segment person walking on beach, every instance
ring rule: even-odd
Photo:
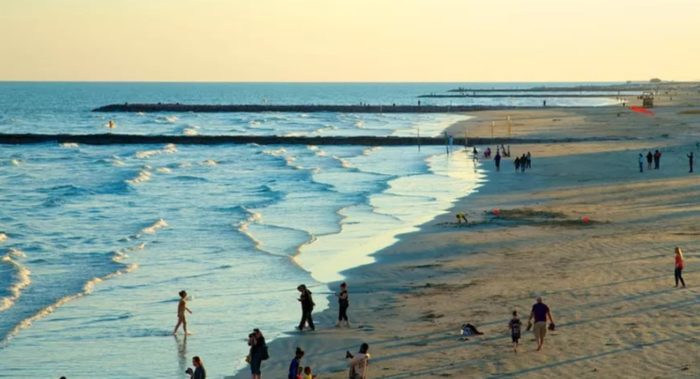
[[[528,331],[534,317],[534,321],[533,331],[538,345],[537,350],[538,351],[542,350],[547,329],[546,321],[548,317],[550,321],[550,329],[554,330],[554,322],[549,307],[543,303],[542,297],[537,297],[536,302],[533,306],[528,321]]]
[[[495,154],[494,160],[497,172],[498,171],[500,171],[500,166],[501,156],[499,152],[497,150],[496,156]]]
[[[186,291],[183,290],[179,292],[180,299],[178,305],[177,316],[178,320],[173,332],[173,335],[175,335],[182,324],[185,335],[190,335],[187,329],[187,323],[185,315],[185,310],[191,314],[192,312],[186,305],[186,299],[187,295]]]
[[[525,172],[526,165],[527,161],[527,158],[525,154],[523,153],[520,159],[520,164],[521,172]]]
[[[643,155],[640,153],[638,157],[639,167],[639,171],[640,173],[643,172],[643,161],[644,163]]]
[[[520,158],[516,156],[515,161],[514,159],[515,171],[517,173],[520,167],[521,161],[520,163]]]
[[[693,168],[694,158],[693,152],[690,152],[687,156],[689,160],[689,173],[691,173],[693,172]]]
[[[347,310],[349,306],[349,300],[347,288],[347,284],[344,282],[340,284],[340,292],[335,295],[338,297],[339,311],[338,321],[335,327],[340,327],[342,322],[345,322],[346,327],[350,327],[347,314]]]
[[[531,167],[531,154],[528,150],[526,157],[526,165],[529,170]]]
[[[359,353],[353,356],[350,352],[346,352],[346,358],[350,359],[349,366],[350,366],[349,373],[349,379],[367,379],[368,377],[367,372],[368,362],[370,358],[370,354],[368,352],[369,347],[367,343],[362,343],[362,344],[359,350]]]
[[[660,163],[661,153],[659,150],[655,150],[654,157],[654,169],[659,169]]]
[[[682,251],[680,247],[676,246],[675,249],[675,270],[674,274],[675,278],[675,287],[677,288],[680,280],[683,288],[687,287],[682,276],[682,271],[684,267],[684,260]]]
[[[315,328],[312,317],[312,313],[315,303],[313,302],[311,290],[310,292],[304,284],[300,284],[297,289],[300,293],[300,298],[297,300],[301,303],[302,311],[302,317],[300,323],[297,328],[298,330],[302,331],[306,324],[308,323],[309,328],[314,332]]]
[[[647,165],[647,169],[650,170],[652,169],[652,165],[653,157],[654,157],[651,151],[648,151],[648,154],[646,155]]]
[[[252,375],[252,379],[261,379],[261,365],[262,361],[268,359],[269,357],[266,344],[265,339],[260,330],[256,328],[249,336],[248,343],[250,347],[249,354],[249,361]]]
[[[288,375],[288,379],[297,379],[297,378],[299,371],[301,360],[302,359],[304,355],[304,351],[299,347],[296,348],[295,356],[290,363],[289,368]]]
[[[519,341],[521,334],[521,326],[522,324],[518,316],[517,311],[513,311],[512,315],[513,315],[512,319],[510,320],[508,325],[510,330],[513,344],[513,350],[516,354]]]
[[[190,375],[190,379],[206,379],[206,371],[203,365],[202,359],[198,356],[194,356],[192,359],[192,363],[195,367],[194,371],[190,368],[186,369],[186,373]]]

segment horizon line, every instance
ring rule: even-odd
[[[0,79],[0,83],[104,83],[112,83],[116,84],[123,83],[143,83],[166,84],[170,83],[175,84],[238,84],[449,84],[472,83],[629,83],[650,83],[650,79],[645,79],[641,80],[637,79],[613,80],[593,80],[589,81],[575,80],[553,80],[549,81],[545,80],[521,81],[458,81],[377,81],[231,81],[187,80],[182,81],[174,80],[68,80],[8,80]],[[661,82],[668,83],[699,83],[700,79],[690,80],[667,80],[661,79]]]

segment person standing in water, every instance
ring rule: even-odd
[[[684,267],[684,260],[682,251],[680,247],[676,246],[675,249],[675,270],[674,274],[675,280],[675,287],[677,288],[680,280],[683,288],[687,287],[682,276],[682,271]]]
[[[647,170],[651,170],[652,169],[652,165],[653,157],[654,157],[651,151],[648,151],[648,154],[646,155],[647,165]]]
[[[654,157],[654,169],[659,169],[660,163],[661,153],[659,150],[655,150]]]
[[[185,373],[189,374],[191,379],[206,379],[206,371],[203,365],[203,363],[200,357],[195,355],[192,359],[192,363],[195,367],[195,368],[194,372],[190,367]]]
[[[693,172],[693,168],[694,158],[693,152],[690,152],[687,156],[689,160],[689,173],[691,173]]]
[[[500,168],[501,156],[498,150],[494,158],[494,160],[497,172],[498,171],[500,171]]]
[[[179,299],[177,314],[178,320],[173,332],[173,335],[175,335],[182,324],[185,335],[190,335],[187,329],[187,323],[185,315],[185,310],[191,314],[192,312],[186,305],[186,299],[187,295],[186,291],[183,290],[179,292],[180,300]]]
[[[643,172],[643,154],[640,153],[638,157],[639,171],[640,173]]]
[[[339,308],[339,312],[338,321],[335,327],[340,327],[342,322],[345,322],[346,327],[350,327],[347,314],[347,310],[349,306],[349,300],[347,288],[347,284],[344,282],[340,284],[340,292],[335,295],[338,297]]]
[[[301,303],[302,311],[302,317],[300,323],[297,328],[298,330],[302,331],[307,322],[309,327],[314,332],[315,328],[312,317],[312,313],[314,305],[311,292],[304,284],[300,284],[297,289],[300,293],[300,298],[297,300]]]

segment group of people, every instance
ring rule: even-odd
[[[260,329],[256,328],[248,336],[249,354],[245,357],[250,367],[252,379],[261,379],[261,369],[262,361],[269,359],[268,348],[264,337]],[[296,328],[302,332],[305,328],[315,331],[312,313],[315,304],[313,300],[312,293],[304,283],[296,287],[300,294],[297,300],[301,303],[302,315],[300,323]],[[369,358],[368,346],[365,342],[360,348],[359,354],[353,355],[348,351],[345,358],[350,359],[350,378],[357,379],[366,379],[366,369]],[[299,362],[304,355],[303,349],[297,347],[296,352],[289,369],[289,379],[312,379],[316,378],[310,366],[302,367]],[[347,311],[349,307],[349,296],[347,283],[343,282],[340,286],[340,290],[335,294],[338,299],[339,309],[337,327],[345,326],[350,327]],[[179,299],[177,311],[177,322],[172,335],[176,335],[181,325],[185,335],[189,335],[187,328],[186,312],[193,313],[187,306],[187,292],[183,289],[179,294]],[[190,368],[185,372],[193,379],[206,379],[206,372],[200,357],[196,356],[193,359],[194,370]]]
[[[366,343],[362,343],[360,347],[359,352],[354,355],[348,351],[346,351],[345,359],[349,361],[349,370],[348,375],[349,379],[367,379],[367,369],[370,356],[369,351],[369,345]],[[296,347],[295,355],[289,365],[288,372],[288,379],[314,379],[318,377],[313,374],[312,368],[309,366],[304,367],[301,363],[302,358],[304,357],[305,353],[300,347]]]
[[[662,154],[659,150],[655,150],[654,154],[649,150],[645,157],[644,153],[639,153],[638,158],[639,168],[639,172],[644,172],[644,163],[646,159],[646,164],[647,170],[656,169],[660,169],[660,159]],[[694,153],[691,151],[690,153],[685,155],[688,159],[689,173],[693,173],[694,159]]]
[[[527,152],[518,157],[518,156],[514,159],[515,171],[519,171],[523,172],[527,169],[531,168],[531,153]],[[510,157],[510,145],[507,149],[504,145],[496,146],[496,153],[494,157],[493,157],[496,168],[496,171],[500,171],[501,162],[502,158],[506,157]],[[488,146],[484,151],[483,155],[485,159],[491,158],[491,150]],[[476,147],[473,147],[473,157],[475,160],[478,159],[478,151]]]
[[[549,307],[543,303],[542,297],[537,297],[536,302],[532,307],[528,321],[527,331],[533,330],[537,344],[537,351],[541,350],[544,344],[544,339],[548,330],[554,330],[555,326],[551,312]],[[521,330],[522,324],[518,316],[517,310],[512,312],[513,316],[508,325],[511,332],[511,336],[513,345],[513,351],[517,353],[517,350],[521,336]],[[547,319],[549,319],[550,323],[548,327],[547,323]],[[534,319],[534,325],[532,322]]]
[[[543,301],[542,297],[537,297],[536,302],[532,307],[528,320],[526,331],[533,331],[537,345],[537,351],[543,349],[546,332],[556,330],[551,310]],[[249,353],[246,359],[250,366],[253,379],[261,379],[261,367],[262,361],[269,359],[267,344],[261,330],[256,328],[248,337]],[[370,357],[368,343],[363,343],[360,347],[359,352],[354,355],[347,351],[345,357],[349,362],[349,370],[348,374],[350,379],[367,379],[367,368]],[[315,304],[310,290],[303,284],[296,287],[300,294],[298,300],[301,304],[302,310],[302,317],[298,329],[303,331],[305,327],[315,331],[312,316],[312,312]],[[305,354],[301,348],[297,346],[294,357],[289,366],[288,379],[316,379],[310,366],[302,366],[301,361]],[[337,327],[344,324],[349,327],[347,312],[349,305],[349,298],[347,285],[344,281],[340,286],[340,291],[335,294],[338,299],[339,306]],[[188,335],[185,312],[193,313],[186,305],[187,291],[179,291],[180,298],[177,311],[177,322],[173,334],[177,333],[181,324],[184,331]],[[685,288],[686,284],[682,276],[682,272],[685,264],[682,249],[676,245],[674,250],[675,260],[674,278],[676,287],[680,285]],[[517,353],[522,327],[517,311],[513,311],[511,319],[508,324],[511,335],[513,351]],[[198,356],[193,356],[192,361],[194,369],[188,368],[186,372],[193,379],[206,379],[206,372],[202,359]]]

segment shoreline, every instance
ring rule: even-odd
[[[636,190],[659,201],[646,211],[667,220],[679,211],[667,203],[700,190],[678,167],[678,154],[695,146],[691,137],[700,141],[697,131],[688,126],[658,131],[658,121],[686,125],[673,103],[657,110],[657,117],[616,116],[614,110],[537,110],[520,112],[513,118],[515,134],[589,134],[617,136],[635,129],[641,140],[594,143],[587,142],[516,146],[515,154],[529,149],[534,152],[532,173],[515,174],[509,160],[500,174],[492,171],[492,162],[485,162],[489,180],[476,192],[460,199],[450,211],[421,226],[419,231],[399,236],[399,242],[374,254],[377,262],[345,271],[352,301],[349,312],[352,329],[322,329],[302,335],[294,334],[274,341],[270,347],[272,359],[263,364],[263,373],[275,376],[284,372],[296,345],[307,351],[303,363],[324,377],[345,378],[344,350],[355,351],[361,342],[368,342],[374,357],[370,366],[370,377],[426,377],[431,376],[480,377],[491,375],[590,376],[600,371],[612,376],[628,373],[621,364],[616,367],[606,356],[624,360],[638,358],[645,348],[668,349],[670,336],[656,341],[645,331],[655,325],[644,312],[666,306],[674,314],[699,303],[692,298],[697,289],[675,292],[653,287],[670,278],[659,265],[666,265],[669,243],[687,245],[687,260],[695,254],[689,241],[696,233],[688,219],[700,214],[697,202],[690,201],[680,219],[662,226],[663,231],[688,230],[671,238],[645,238],[638,230],[649,231],[649,221],[639,217],[639,204],[625,191]],[[514,306],[524,318],[535,294],[544,294],[562,331],[551,333],[543,354],[534,355],[529,336],[524,338],[523,354],[513,358],[503,326]],[[656,147],[664,149],[667,168],[640,182],[635,167],[635,151]],[[492,119],[504,119],[503,111],[482,113],[449,129],[456,133],[468,125],[471,134],[485,135]],[[699,348],[683,342],[683,354],[671,355],[679,376],[698,375],[698,365],[677,363]],[[601,318],[589,318],[577,299],[611,308],[612,325],[607,327]],[[487,335],[458,342],[458,329],[462,322],[473,323]],[[679,338],[691,339],[700,337],[687,330],[698,316],[683,315]],[[466,209],[473,225],[460,227],[451,224],[453,212]],[[510,218],[495,220],[484,211],[494,208],[534,212],[514,212]],[[625,275],[607,262],[629,262],[641,265]],[[334,323],[335,306],[315,316],[323,325]],[[556,263],[533,278],[531,270],[539,260]],[[564,252],[585,251],[585,256],[551,253],[549,246],[565,246]],[[580,172],[566,172],[566,168],[585,158],[593,167],[580,167]],[[643,331],[638,342],[630,344],[625,333],[631,328]],[[655,365],[646,364],[628,368],[630,373],[660,370]],[[583,215],[591,215],[591,226],[578,223]],[[629,324],[636,312],[641,313],[642,323]],[[618,304],[615,294],[622,291],[628,300]],[[599,344],[590,342],[607,338],[615,342]],[[654,244],[654,249],[640,248],[642,242]],[[692,284],[693,271],[689,270],[685,280]],[[234,377],[249,377],[245,368]],[[556,120],[544,125],[532,125],[547,119]],[[670,195],[660,194],[671,184]],[[602,176],[594,168],[611,174]],[[620,125],[605,127],[608,122]],[[565,356],[557,360],[557,352]],[[494,279],[499,285],[489,285]]]

